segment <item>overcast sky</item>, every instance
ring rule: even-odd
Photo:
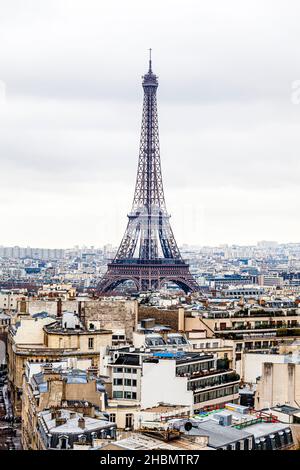
[[[0,0],[0,244],[45,247],[68,247],[78,244],[101,246],[106,243],[118,244],[123,235],[132,201],[136,173],[142,105],[141,75],[147,70],[147,49],[153,47],[153,70],[159,76],[158,101],[162,166],[166,200],[175,236],[179,244],[214,245],[224,243],[254,244],[257,240],[300,241],[300,168],[299,159],[300,81],[300,4],[298,0],[194,0]]]

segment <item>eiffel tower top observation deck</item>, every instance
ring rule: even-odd
[[[100,293],[110,292],[119,284],[129,279],[134,281],[138,291],[157,290],[166,282],[171,281],[175,282],[186,292],[199,290],[198,285],[190,273],[188,265],[183,261],[172,231],[169,221],[170,217],[166,209],[163,187],[161,168],[157,104],[158,77],[152,72],[151,48],[148,72],[144,75],[142,84],[144,92],[142,121],[137,175],[132,208],[128,216],[128,222],[126,230],[114,260],[108,264],[108,270],[100,282],[98,288]]]

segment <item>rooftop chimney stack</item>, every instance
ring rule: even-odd
[[[78,419],[78,426],[82,429],[84,430],[85,428],[85,419],[82,417]]]

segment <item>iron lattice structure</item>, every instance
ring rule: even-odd
[[[139,292],[160,289],[165,282],[171,281],[175,283],[186,292],[193,292],[199,290],[199,286],[190,273],[188,264],[183,261],[172,231],[165,202],[161,169],[157,105],[157,98],[158,78],[152,71],[152,63],[150,54],[149,69],[142,82],[144,93],[142,122],[138,166],[135,190],[131,212],[128,215],[128,222],[126,230],[114,260],[108,264],[108,270],[97,287],[100,294],[109,293],[124,281],[130,280],[134,282]]]

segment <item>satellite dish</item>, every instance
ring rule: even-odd
[[[192,428],[193,427],[191,422],[189,421],[187,421],[184,426],[184,428],[186,431],[190,431]]]

